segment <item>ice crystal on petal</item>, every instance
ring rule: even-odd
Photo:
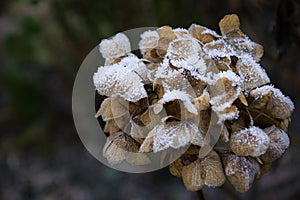
[[[228,178],[230,182],[235,188],[237,191],[241,192],[245,192],[249,190],[256,176],[259,172],[260,167],[259,166],[259,165],[254,159],[246,157],[239,157],[233,154],[226,156],[224,164],[226,165],[224,167],[225,173]]]
[[[129,40],[126,35],[122,33],[119,33],[110,39],[106,39],[102,40],[99,46],[99,50],[102,55],[105,59],[113,59],[118,58],[127,54],[131,51],[131,49]]]
[[[254,105],[259,103],[261,105],[265,108],[265,112],[269,113],[272,117],[280,119],[285,119],[290,117],[294,109],[294,105],[290,98],[285,96],[281,91],[273,86],[269,85],[267,85],[259,88],[255,89],[250,92],[250,95],[255,98],[254,102],[251,104],[255,104]],[[266,96],[269,98],[264,98]],[[262,100],[264,101],[262,105]]]
[[[191,64],[192,65],[196,63],[200,59],[199,54],[202,51],[199,43],[194,39],[180,38],[181,39],[176,39],[171,42],[167,51],[166,57],[170,59],[171,63],[175,66],[180,68],[181,66],[181,61],[186,61],[187,64]]]
[[[269,146],[270,142],[270,140],[267,134],[261,129],[257,127],[253,126],[249,128],[248,128],[236,133],[233,133],[230,139],[230,146],[235,154],[239,156],[249,156],[256,157],[261,155],[265,153],[267,150]]]
[[[238,60],[236,67],[237,69],[239,74],[243,81],[243,87],[246,91],[250,91],[252,89],[268,83],[270,82],[270,80],[264,69],[249,56],[244,56],[244,57]]]
[[[119,95],[125,99],[129,101],[135,102],[143,98],[147,97],[147,94],[144,88],[141,77],[133,71],[123,66],[122,63],[119,63],[114,65],[102,67],[99,67],[97,72],[93,75],[94,84],[99,94],[107,96],[115,95]]]
[[[213,41],[204,45],[203,47],[203,51],[211,58],[222,57],[228,57],[236,55],[236,54],[232,47],[225,42],[224,39],[218,39],[220,40]]]
[[[227,108],[231,106],[233,102],[237,99],[241,91],[241,89],[239,85],[241,84],[241,80],[240,79],[236,74],[231,71],[224,71],[226,72],[222,72],[213,75],[210,87],[209,89],[211,97],[210,103],[215,111],[222,111]]]
[[[171,101],[178,100],[182,101],[183,103],[183,104],[188,111],[194,114],[198,114],[197,110],[195,106],[192,102],[192,97],[188,94],[185,92],[177,90],[173,90],[171,91],[167,91],[162,98],[163,99],[160,99],[158,103],[164,104]]]
[[[140,49],[142,54],[144,54],[146,50],[151,49],[153,49],[157,47],[158,45],[159,36],[157,32],[158,31],[153,31],[149,30],[140,35],[141,39],[139,43],[139,49]]]
[[[171,147],[172,148],[177,149],[185,146],[191,143],[198,145],[203,145],[203,139],[202,135],[195,124],[191,122],[179,122],[173,121],[175,122],[164,122],[158,125],[151,130],[146,138],[143,143],[140,149],[141,152],[148,152],[153,150],[153,152],[157,152],[165,150]]]

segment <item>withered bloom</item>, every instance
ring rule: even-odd
[[[148,165],[152,160],[147,156],[148,152],[157,153],[171,150],[188,149],[169,166],[170,172],[175,176],[182,178],[184,184],[188,190],[197,191],[206,186],[211,187],[220,187],[227,179],[239,192],[246,192],[251,186],[254,180],[271,169],[272,162],[281,157],[289,146],[288,127],[294,106],[290,98],[283,95],[281,91],[273,86],[266,72],[259,62],[263,54],[263,47],[252,41],[240,29],[240,22],[238,16],[233,14],[225,16],[219,23],[221,34],[200,25],[193,24],[187,29],[164,26],[154,30],[144,32],[139,43],[142,59],[131,53],[129,41],[125,34],[120,33],[109,39],[102,40],[99,46],[100,52],[105,59],[104,66],[99,67],[93,78],[95,88],[100,95],[107,97],[102,103],[95,117],[101,116],[105,123],[104,130],[108,137],[103,149],[103,154],[110,164],[115,165],[124,162],[134,165]],[[210,143],[209,137],[217,137],[224,146],[221,147]],[[218,134],[211,136],[211,126],[215,125],[221,127]],[[200,151],[210,145],[211,149],[204,155],[200,155]],[[214,124],[210,124],[214,115],[216,119]]]

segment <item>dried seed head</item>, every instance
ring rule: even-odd
[[[99,50],[102,55],[105,59],[114,59],[127,55],[131,50],[130,44],[129,40],[126,35],[122,33],[119,33],[110,39],[106,39],[102,40],[99,46]]]
[[[228,179],[237,191],[241,192],[245,192],[250,189],[251,186],[255,178],[259,173],[260,168],[258,163],[253,159],[249,157],[239,157],[233,154],[229,154],[231,155],[227,155],[224,159],[224,163],[225,173]]]
[[[273,126],[264,129],[265,133],[266,132],[270,139],[270,145],[266,153],[261,156],[262,161],[265,163],[270,163],[276,160],[282,156],[287,148],[288,148],[290,143],[288,135],[282,130],[273,125]]]
[[[241,156],[248,156],[257,157],[265,153],[267,150],[270,144],[270,140],[267,134],[261,129],[257,127],[253,126],[252,127],[245,129],[231,135],[230,142],[230,146],[232,150],[236,155]]]

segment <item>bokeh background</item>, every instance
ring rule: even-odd
[[[291,140],[291,146],[282,159],[275,164],[272,171],[256,181],[251,190],[244,194],[236,193],[228,183],[223,187],[216,189],[203,189],[205,199],[300,199],[300,122],[299,103],[300,95],[300,0],[145,0],[0,0],[0,200],[33,200],[37,199],[84,200],[94,199],[129,200],[190,200],[197,199],[196,193],[186,191],[180,179],[171,176],[167,169],[144,174],[129,174],[116,171],[101,164],[88,153],[80,141],[73,124],[71,105],[72,86],[78,69],[85,56],[104,38],[110,37],[117,32],[139,27],[169,25],[176,27],[188,28],[191,23],[197,23],[218,30],[218,21],[226,14],[235,13],[239,15],[243,30],[250,38],[264,46],[265,52],[262,62],[273,83],[291,97],[296,106],[289,132]]]

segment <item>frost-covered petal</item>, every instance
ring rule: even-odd
[[[199,54],[202,50],[200,45],[195,39],[185,38],[180,38],[172,41],[169,45],[166,56],[169,58],[172,64],[173,65],[177,67],[181,67],[181,61],[186,61],[187,64],[191,64],[192,65],[194,64],[200,59]]]
[[[276,160],[282,156],[287,148],[289,147],[290,143],[290,141],[288,135],[282,130],[273,125],[274,126],[269,127],[263,130],[266,132],[270,139],[270,145],[266,153],[261,156],[262,161],[265,163],[270,163]]]
[[[170,26],[165,26],[161,27],[156,30],[159,36],[157,51],[156,52],[158,56],[163,57],[166,55],[168,47],[169,47],[170,42],[176,38],[176,36],[174,32]]]
[[[114,65],[103,67],[99,67],[97,72],[93,75],[94,84],[99,94],[107,96],[118,95],[131,102],[135,102],[143,98],[147,97],[147,94],[144,88],[141,77],[136,73],[130,69],[123,66],[122,63],[119,63]]]
[[[191,113],[196,114],[198,114],[197,110],[195,106],[192,102],[191,98],[193,98],[190,95],[183,91],[177,90],[173,90],[171,91],[167,91],[162,98],[162,99],[159,100],[158,103],[164,104],[168,102],[176,100],[180,100],[188,111]]]
[[[188,30],[192,37],[193,37],[204,43],[207,43],[212,41],[220,37],[216,32],[212,30],[207,28],[200,25],[194,24],[192,24],[189,28]]]
[[[216,152],[212,150],[201,162],[203,178],[204,178],[205,185],[206,185],[210,187],[218,187],[224,184],[226,180],[226,178],[224,173],[223,168],[220,157],[219,156]]]
[[[272,116],[273,117],[279,119],[285,119],[290,117],[294,109],[294,105],[290,98],[286,96],[278,89],[273,86],[269,85],[266,85],[255,89],[250,92],[250,97],[251,95],[254,99],[254,100],[251,104],[252,107],[252,104],[257,107],[258,106],[257,104],[264,106],[266,112]]]
[[[152,62],[160,62],[162,59],[158,56],[156,50],[157,52],[159,37],[157,31],[153,31],[149,30],[150,31],[145,31],[145,32],[141,34],[141,39],[139,43],[139,48],[144,58]]]
[[[267,134],[261,129],[257,127],[253,126],[252,127],[245,129],[231,135],[230,142],[230,146],[232,150],[236,155],[241,156],[248,156],[257,157],[265,153],[269,147],[270,143],[270,140]]]
[[[221,58],[226,57],[235,56],[236,53],[235,52],[231,46],[232,45],[227,44],[224,39],[218,39],[218,40],[208,43],[203,46],[203,50],[206,54],[207,55],[211,58]]]
[[[197,126],[191,122],[179,122],[175,121],[173,122],[164,122],[158,125],[151,130],[141,146],[140,151],[143,152],[148,152],[153,150],[153,152],[157,152],[165,150],[171,147],[175,149],[186,146],[191,143],[198,145],[203,145],[203,139],[202,135],[199,131]]]
[[[193,191],[197,191],[203,188],[205,185],[204,181],[202,177],[202,173],[200,160],[199,159],[188,165],[183,167],[181,175],[182,175],[182,179],[185,186],[187,190]]]
[[[270,80],[267,74],[263,68],[257,63],[253,59],[252,57],[248,56],[244,56],[243,58],[239,59],[236,65],[236,68],[240,76],[243,81],[243,85],[242,86],[244,90],[249,91],[255,88],[266,84],[270,82]]]
[[[249,190],[255,178],[259,173],[260,167],[258,163],[253,159],[249,157],[239,157],[233,154],[229,154],[231,155],[225,156],[223,163],[224,163],[224,167],[225,173],[228,179],[237,191],[241,192],[245,192]]]
[[[241,91],[241,89],[239,85],[241,84],[241,80],[240,79],[234,72],[230,71],[224,71],[226,72],[221,72],[213,75],[213,76],[212,80],[210,84],[209,91],[211,96],[210,103],[215,111],[222,111],[227,108],[231,106],[233,102],[237,99]]]
[[[102,40],[99,46],[99,50],[102,55],[105,59],[113,59],[118,58],[127,54],[131,51],[130,43],[129,40],[126,35],[122,33],[118,33],[110,39],[106,39]]]
[[[223,110],[219,111],[221,110],[215,110],[215,107],[212,107],[212,108],[216,113],[218,117],[218,122],[216,123],[221,124],[223,124],[226,120],[230,120],[237,119],[239,116],[239,112],[238,108],[234,105],[233,105],[229,107],[228,107]]]
[[[157,47],[158,45],[159,36],[157,32],[157,31],[148,30],[141,34],[141,39],[139,43],[139,48],[142,54],[144,54],[146,50],[151,49],[153,49]]]

